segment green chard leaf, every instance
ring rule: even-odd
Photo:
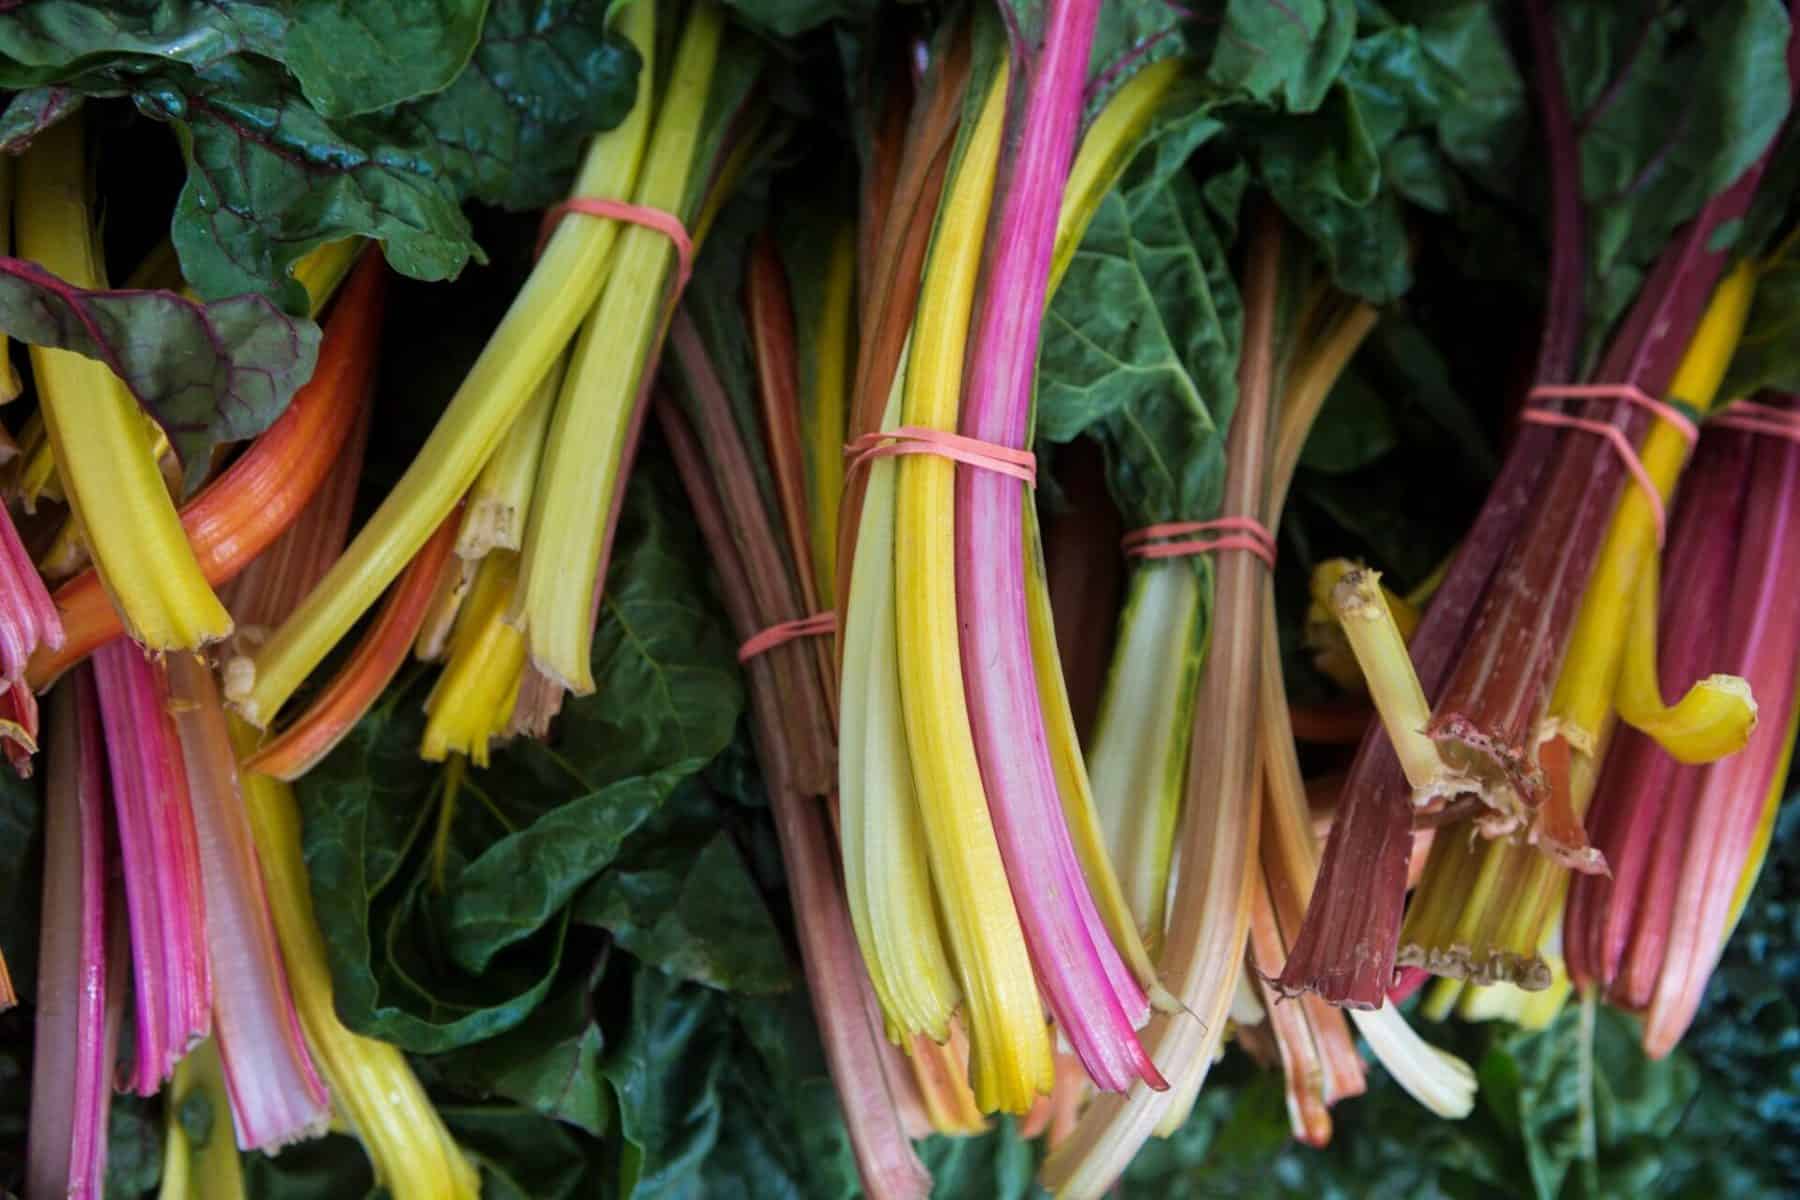
[[[187,470],[190,488],[206,475],[214,445],[253,437],[268,427],[312,374],[320,339],[319,327],[309,320],[287,316],[263,296],[247,295],[203,305],[167,291],[89,290],[73,287],[25,259],[0,258],[0,332],[24,342],[73,351],[107,364],[165,430]]]
[[[90,4],[63,0],[53,4],[22,5],[0,20],[0,86],[21,88],[56,82],[97,61],[127,57],[164,59],[198,68],[247,52],[285,63],[314,107],[327,116],[340,117],[374,111],[445,88],[467,62],[481,30],[487,0],[311,0],[302,4],[227,0],[129,0]]]
[[[547,998],[558,972],[574,897],[613,863],[629,835],[651,817],[682,781],[701,769],[731,738],[742,702],[729,639],[703,588],[692,538],[669,483],[647,468],[632,482],[595,644],[594,667],[600,691],[567,704],[552,745],[526,740],[500,752],[491,768],[455,779],[455,771],[423,772],[416,756],[423,725],[418,680],[397,687],[299,787],[306,855],[322,928],[331,952],[339,1012],[351,1027],[427,1054],[469,1044],[516,1027]]]
[[[1646,269],[1674,231],[1754,163],[1775,138],[1790,108],[1786,60],[1789,20],[1780,0],[1743,0],[1663,5],[1641,12],[1599,0],[1583,0],[1556,7],[1560,51],[1580,136],[1582,182],[1588,220],[1591,344],[1596,344],[1632,299]]]
[[[1180,519],[1207,519],[1217,507],[1223,480],[1223,436],[1236,398],[1236,362],[1243,315],[1224,247],[1198,185],[1187,175],[1140,179],[1134,173],[1155,155],[1147,152],[1099,207],[1050,305],[1038,366],[1037,421],[1041,438],[1062,443],[1085,433],[1100,440],[1106,453],[1110,486],[1133,526]]]
[[[41,87],[17,92],[9,99],[0,115],[0,153],[21,154],[39,132],[77,110],[82,102],[82,97],[70,89],[62,87]]]
[[[542,207],[562,193],[588,134],[615,126],[632,104],[639,64],[635,51],[606,30],[607,6],[572,0],[494,0],[483,22],[484,0],[383,0],[382,4],[320,3],[300,7],[290,26],[285,5],[142,5],[108,16],[97,6],[33,5],[32,12],[70,11],[54,21],[0,15],[0,80],[43,87],[15,98],[0,122],[0,144],[16,152],[35,130],[64,113],[80,98],[129,98],[141,113],[174,126],[189,170],[171,229],[187,281],[205,299],[256,293],[273,296],[288,312],[304,312],[306,295],[288,275],[297,259],[318,245],[355,235],[378,239],[395,270],[422,280],[449,279],[482,256],[461,207],[469,197],[511,208]],[[363,21],[381,25],[383,38],[352,35]]]
[[[1318,108],[1340,70],[1357,27],[1355,0],[1225,0],[1221,10],[1194,23],[1211,37],[1200,48],[1208,57],[1207,76],[1217,85],[1257,101],[1276,103],[1298,113]]]

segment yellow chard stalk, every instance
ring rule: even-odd
[[[524,527],[557,396],[565,374],[560,360],[542,380],[526,407],[486,465],[470,493],[456,543],[456,553],[462,559],[479,560],[495,549],[518,551],[522,547]]]
[[[1712,761],[1744,745],[1755,720],[1755,705],[1742,681],[1719,676],[1702,682],[1674,709],[1665,708],[1655,678],[1656,531],[1653,514],[1641,488],[1630,487],[1622,495],[1583,598],[1540,737],[1562,736],[1579,753],[1592,755],[1616,700],[1620,715],[1663,744],[1685,762]],[[1704,415],[1714,407],[1725,373],[1742,333],[1755,289],[1755,270],[1746,262],[1719,283],[1670,385],[1670,395]],[[1682,434],[1666,422],[1656,421],[1645,438],[1639,457],[1666,505],[1690,453]],[[1646,593],[1650,599],[1649,611],[1631,619]]]
[[[550,679],[577,694],[591,694],[592,603],[608,523],[605,517],[626,468],[627,443],[644,400],[644,375],[665,320],[667,282],[677,263],[676,246],[660,231],[632,225],[620,234],[617,258],[595,308],[577,340],[551,422],[526,533],[520,588],[511,619],[526,631],[533,664]],[[657,103],[658,118],[643,174],[630,198],[638,205],[680,215],[701,165],[696,159],[724,22],[717,5],[703,1],[689,15],[666,92]]]
[[[250,669],[228,681],[229,700],[251,724],[266,725],[301,683],[394,580],[473,483],[568,344],[599,295],[619,229],[617,222],[577,218],[562,221],[547,243],[530,276],[404,476],[307,599],[248,660]],[[650,103],[641,101],[614,130],[594,138],[573,188],[576,196],[619,197],[632,192],[648,131]],[[623,8],[619,32],[635,46],[643,62],[639,84],[642,96],[654,96],[655,4],[638,2]]]
[[[193,649],[231,633],[232,621],[202,574],[156,462],[149,423],[125,383],[105,365],[69,351],[33,346],[30,355],[46,431],[64,491],[81,526],[104,587],[119,609],[130,635],[152,650]],[[20,253],[74,286],[93,289],[107,286],[90,215],[80,119],[71,117],[40,134],[21,163],[16,220]]]
[[[1054,1083],[1054,1061],[1033,971],[1005,874],[976,759],[965,695],[958,642],[953,530],[955,463],[929,455],[909,455],[898,463],[896,550],[900,687],[913,773],[922,810],[932,870],[965,1002],[972,1047],[972,1081],[982,1109],[1023,1112]],[[906,424],[951,431],[956,429],[965,349],[996,169],[1005,107],[1006,71],[998,71],[949,188],[927,268],[906,375],[903,417]]]
[[[245,1193],[240,1156],[236,1145],[230,1105],[216,1042],[210,1038],[191,1050],[178,1065],[165,1099],[165,1150],[159,1200],[243,1200]],[[189,1132],[192,1126],[200,1134],[199,1141]]]
[[[381,1185],[398,1200],[475,1200],[480,1190],[479,1176],[455,1143],[401,1052],[390,1044],[360,1036],[344,1027],[335,1014],[326,946],[314,915],[310,885],[302,855],[299,811],[289,785],[245,769],[239,779],[295,1005],[308,1046],[339,1111],[362,1142]],[[233,738],[241,762],[256,751],[260,735],[243,721],[233,721]]]
[[[526,658],[524,636],[504,621],[518,582],[518,555],[498,549],[484,557],[467,598],[459,609],[450,641],[447,663],[424,703],[428,718],[420,755],[428,761],[442,761],[451,753],[465,754],[479,767],[488,766],[490,741],[505,736],[524,672]]]

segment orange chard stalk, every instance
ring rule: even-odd
[[[386,273],[379,255],[369,255],[361,262],[336,303],[323,340],[313,379],[295,395],[287,410],[228,469],[181,508],[181,523],[206,581],[214,587],[234,578],[294,522],[341,457],[373,379]],[[26,678],[39,691],[99,646],[125,630],[97,572],[89,569],[59,588],[54,596],[67,636],[60,650],[41,650],[32,657]]]
[[[239,643],[255,643],[268,634],[317,583],[346,544],[365,455],[371,418],[368,406],[362,406],[338,461],[293,524],[239,574],[222,597],[233,618]]]
[[[287,781],[297,779],[324,757],[358,722],[404,664],[446,571],[454,569],[453,553],[462,513],[459,505],[445,520],[413,559],[385,599],[377,617],[343,667],[298,719],[244,761],[244,769]]]

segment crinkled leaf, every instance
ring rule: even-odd
[[[1722,393],[1727,396],[1748,396],[1764,389],[1800,391],[1800,237],[1790,233],[1768,258],[1761,263],[1755,297]]]
[[[39,132],[78,110],[83,98],[71,89],[60,87],[40,87],[14,93],[0,113],[0,153],[21,154]]]
[[[1790,107],[1786,60],[1788,17],[1780,0],[1721,0],[1640,10],[1602,0],[1557,5],[1560,49],[1578,129],[1590,251],[1590,307],[1596,342],[1633,297],[1642,272],[1674,230],[1751,165],[1773,140]]]
[[[1356,29],[1355,0],[1226,0],[1221,9],[1206,13],[1194,23],[1208,62],[1207,75],[1215,84],[1258,101],[1278,103],[1297,113],[1317,108],[1340,69]]]
[[[645,469],[631,487],[593,653],[598,693],[567,704],[552,745],[525,740],[497,754],[493,767],[452,782],[442,771],[423,769],[416,756],[423,727],[420,679],[396,688],[300,786],[304,843],[319,918],[331,953],[339,1012],[352,1027],[420,1052],[443,1052],[517,1027],[548,995],[560,962],[571,898],[611,863],[623,840],[731,739],[742,697],[722,620],[711,607],[696,561],[696,544],[667,482]],[[431,836],[446,801],[453,805],[439,837]]]
[[[595,1179],[600,1166],[598,1148],[559,1122],[524,1108],[508,1106],[486,1106],[477,1108],[444,1108],[443,1115],[451,1133],[481,1173],[481,1195],[487,1200],[575,1200],[596,1195]]]
[[[14,5],[0,19],[0,87],[25,88],[64,81],[80,72],[118,60],[160,59],[201,67],[245,51],[280,60],[289,21],[286,4],[240,0],[59,0],[55,2]]]
[[[162,1106],[159,1101],[120,1093],[113,1096],[109,1103],[104,1195],[109,1198],[128,1198],[146,1195],[156,1190],[162,1171],[163,1133]]]
[[[224,5],[217,25],[205,25],[199,6],[176,6],[204,28],[186,41],[172,37],[168,54],[112,48],[40,72],[83,95],[128,97],[146,114],[175,125],[189,169],[171,231],[188,282],[206,299],[256,292],[275,297],[288,312],[304,312],[305,294],[288,275],[297,259],[315,246],[358,234],[378,239],[396,270],[419,279],[446,280],[482,256],[460,207],[468,197],[513,207],[540,207],[562,191],[588,134],[615,125],[631,105],[639,63],[635,51],[605,30],[607,6],[572,0],[494,0],[479,43],[467,46],[482,5],[475,0],[384,0],[376,8],[350,3],[319,4],[307,20],[249,40],[239,26],[258,5]],[[332,52],[346,28],[364,21],[397,24],[405,39],[362,39],[350,51]],[[24,137],[47,120],[45,97],[4,127]],[[401,54],[406,64],[382,71],[379,58]],[[415,36],[435,43],[430,53],[411,44]],[[449,24],[431,25],[452,11],[463,15]],[[388,90],[368,92],[371,77]]]
[[[295,6],[284,48],[285,60],[313,106],[331,118],[369,112],[444,89],[462,71],[481,36],[488,0],[316,0]]]
[[[638,967],[628,981],[608,979],[607,988],[623,988],[630,999],[609,1044],[602,1068],[618,1099],[621,1132],[627,1143],[621,1164],[620,1192],[627,1196],[735,1197],[780,1196],[844,1200],[858,1193],[847,1140],[803,995],[794,992],[780,999],[739,998],[678,981],[660,972]]]
[[[572,908],[574,921],[608,930],[621,947],[643,961],[680,978],[738,993],[763,993],[781,990],[792,984],[784,945],[743,857],[729,833],[720,828],[724,813],[708,788],[694,781],[684,786],[634,835],[613,866],[585,889]]]
[[[70,285],[30,261],[0,257],[0,331],[23,342],[73,351],[107,364],[167,433],[187,470],[190,487],[205,476],[214,445],[252,437],[266,429],[312,372],[321,338],[318,326],[308,319],[287,316],[265,298],[248,294],[203,305],[167,291],[86,290]]]
[[[562,983],[524,1025],[486,1041],[420,1061],[428,1079],[480,1097],[500,1096],[600,1137],[612,1123],[612,1095],[598,1071],[598,1059],[606,1040],[595,1013],[594,992],[604,960],[595,969]]]
[[[296,78],[310,103],[326,116],[339,117],[374,111],[444,88],[464,66],[481,31],[487,0],[311,0],[299,4],[238,0],[130,0],[95,3],[63,1],[20,6],[0,20],[0,86],[20,88],[56,82],[110,59],[158,58],[200,68],[244,52],[283,63]]]
[[[607,32],[609,5],[578,0],[494,0],[480,43],[467,67],[447,89],[415,106],[415,119],[429,129],[438,153],[466,193],[483,202],[515,209],[544,207],[563,196],[589,133],[616,125],[632,106],[640,59],[628,44]]]
[[[188,282],[205,298],[271,290],[288,311],[302,311],[305,291],[288,276],[293,263],[313,247],[357,233],[380,239],[389,262],[400,272],[422,279],[451,278],[478,252],[463,214],[458,181],[436,154],[429,128],[403,118],[358,118],[331,123],[306,103],[289,77],[273,64],[242,56],[195,72],[167,71],[137,84],[132,95],[143,112],[176,122],[190,171],[177,206],[172,235]]]
[[[1209,518],[1218,504],[1223,474],[1223,436],[1236,396],[1236,359],[1242,310],[1227,259],[1196,184],[1186,176],[1135,187],[1130,178],[1103,201],[1050,305],[1039,362],[1037,417],[1041,437],[1057,443],[1087,432],[1105,446],[1111,486],[1134,526],[1169,520]]]

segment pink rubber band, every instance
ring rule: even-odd
[[[1698,430],[1694,422],[1674,406],[1657,399],[1633,384],[1592,384],[1588,385],[1537,385],[1528,392],[1528,399],[1614,399],[1637,405],[1674,428],[1691,448],[1698,439]]]
[[[1016,478],[1030,486],[1035,485],[1036,460],[1033,452],[999,445],[945,431],[913,426],[864,434],[849,443],[844,450],[850,460],[847,470],[852,472],[878,458],[915,454],[930,454]]]
[[[674,292],[677,296],[683,292],[691,276],[694,256],[692,238],[678,217],[668,212],[619,200],[595,197],[574,197],[545,210],[536,252],[540,254],[552,233],[565,215],[572,213],[630,223],[661,233],[672,242],[678,259]]]
[[[1711,419],[1709,425],[1800,442],[1800,409],[1782,408],[1747,400],[1739,400],[1730,404]]]
[[[833,634],[836,630],[836,617],[834,612],[824,612],[774,625],[752,636],[740,646],[737,656],[740,665],[763,653],[800,638]]]
[[[1269,530],[1251,517],[1226,517],[1208,521],[1156,523],[1129,533],[1120,542],[1126,556],[1149,559],[1168,559],[1225,550],[1242,550],[1253,554],[1273,570],[1276,559],[1276,542]],[[1220,530],[1237,531],[1236,535],[1210,539],[1166,540],[1162,539],[1187,539],[1190,535]]]
[[[1620,428],[1608,422],[1584,418],[1537,408],[1527,408],[1519,417],[1523,422],[1552,427],[1574,429],[1604,438],[1611,444],[1642,493],[1651,513],[1659,548],[1664,543],[1666,529],[1666,506],[1656,485],[1631,441]],[[1698,430],[1693,421],[1674,407],[1654,398],[1634,384],[1594,384],[1590,385],[1538,385],[1527,394],[1530,400],[1561,398],[1576,399],[1614,399],[1637,405],[1671,426],[1691,448],[1698,438]]]

